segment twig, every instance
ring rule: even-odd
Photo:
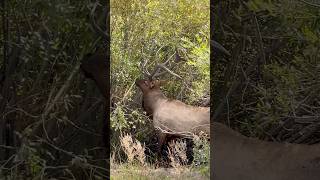
[[[254,12],[253,14],[256,27],[256,31],[258,38],[259,42],[259,46],[261,57],[261,58],[257,58],[258,73],[258,77],[261,78],[261,65],[265,64],[266,62],[266,58],[264,50],[264,46],[263,43],[260,29],[256,14]],[[262,63],[261,64],[261,60],[262,58]]]
[[[320,4],[316,4],[303,0],[299,0],[302,2],[308,5],[315,7],[320,8]]]

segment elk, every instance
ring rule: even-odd
[[[263,141],[253,138],[246,137],[226,126],[217,122],[211,122],[213,137],[213,146],[211,162],[212,173],[211,177],[215,180],[308,180],[316,180],[320,179],[320,145],[308,145],[272,142]],[[167,137],[173,136],[184,137],[190,137],[190,135],[199,133],[200,131],[209,132],[209,125],[210,121],[209,108],[192,107],[180,101],[167,99],[160,89],[161,81],[152,79],[154,74],[164,74],[160,72],[155,73],[156,70],[152,73],[145,72],[151,78],[137,80],[136,83],[143,93],[143,109],[152,117],[154,127],[159,130],[158,154]],[[163,69],[172,74],[163,64],[155,66]]]
[[[104,97],[107,104],[110,100],[109,89],[110,78],[109,77],[109,72],[110,64],[107,58],[108,58],[107,54],[105,53],[96,53],[92,54],[87,54],[83,59],[81,63],[80,67],[85,76],[90,79],[94,80],[101,93]],[[109,121],[107,118],[109,117],[108,113],[110,112],[107,108],[104,120],[102,132],[103,134],[103,140],[104,144],[108,151],[109,151]]]
[[[167,68],[166,65],[169,61],[170,57],[165,63],[156,65],[156,67],[152,73],[149,73],[145,68],[146,62],[142,63],[141,67],[144,72],[148,77],[148,79],[140,79],[136,80],[136,84],[141,90],[143,94],[143,99],[142,104],[143,108],[146,112],[152,119],[154,128],[158,131],[158,149],[157,153],[160,154],[163,145],[167,138],[172,137],[179,137],[192,138],[194,134],[198,135],[201,131],[209,135],[210,133],[210,108],[206,107],[197,107],[186,104],[178,100],[168,99],[163,93],[160,89],[160,87],[163,81],[152,79],[167,72],[177,77],[181,77],[176,74]],[[159,68],[166,70],[162,72],[158,72]]]
[[[244,136],[220,123],[216,122],[212,122],[213,144],[213,153],[211,161],[211,176],[215,180],[320,180],[320,144],[312,145],[308,145],[284,143],[262,141],[257,139]]]

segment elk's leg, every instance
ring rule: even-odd
[[[164,143],[166,139],[166,135],[167,134],[163,133],[160,132],[158,136],[159,136],[158,145],[158,151],[157,152],[159,157],[159,154],[161,158],[161,151]]]

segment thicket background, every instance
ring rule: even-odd
[[[40,1],[2,1],[1,17],[1,31],[0,36],[1,40],[0,83],[0,144],[0,179],[47,179],[51,178],[62,179],[106,179],[108,158],[101,139],[103,98],[92,82],[85,79],[79,70],[80,61],[84,55],[97,49],[103,49],[103,40],[93,31],[90,15],[94,4],[84,0],[65,1],[61,0],[56,1],[42,0]],[[102,1],[94,14],[96,21],[101,27],[105,28],[103,9],[106,5]],[[5,32],[6,23],[9,31]],[[4,49],[8,50],[6,55]]]
[[[80,60],[88,53],[92,53],[97,49],[102,50],[106,48],[102,39],[94,30],[92,26],[92,9],[96,4],[86,1],[46,1],[5,1],[1,8],[1,45],[0,77],[1,99],[0,105],[1,119],[1,164],[0,175],[9,179],[45,179],[50,178],[65,179],[105,179],[109,171],[106,167],[108,155],[102,146],[101,135],[103,112],[103,99],[93,82],[84,78],[79,69]],[[135,86],[133,82],[143,74],[138,67],[142,60],[148,59],[147,68],[152,69],[156,63],[162,62],[173,54],[172,63],[176,64],[173,70],[183,78],[182,81],[166,75],[162,78],[169,80],[163,91],[169,97],[179,99],[191,104],[198,105],[209,96],[209,1],[186,1],[111,1],[111,7],[111,82],[112,105],[111,114],[111,143],[113,152],[119,154],[116,159],[122,162],[125,158],[119,145],[121,134],[128,133],[152,149],[152,145],[155,136],[150,121],[145,116],[141,108],[141,94]],[[94,16],[98,24],[105,28],[105,15],[103,11],[104,1],[100,3]],[[208,165],[205,167],[208,174]],[[152,150],[148,153],[152,156]]]
[[[78,70],[78,66],[83,56],[97,48],[104,48],[102,38],[95,34],[90,24],[90,12],[94,4],[84,0],[56,1],[40,0],[42,1],[11,1],[1,5],[1,23],[3,28],[8,21],[9,29],[7,34],[1,27],[0,40],[3,46],[7,42],[8,54],[4,53],[4,46],[0,47],[0,114],[0,175],[9,179],[34,179],[49,178],[104,179],[108,171],[105,167],[108,156],[102,147],[101,135],[103,108],[102,97],[92,81],[87,81]],[[221,121],[249,136],[270,140],[312,144],[320,142],[319,101],[320,79],[320,46],[320,13],[319,6],[302,1],[282,0],[263,1],[259,0],[227,0],[212,2],[211,9],[213,15],[213,38],[231,52],[231,58],[216,51],[213,53],[211,93],[214,112],[214,120]],[[185,0],[177,1],[135,1],[113,0],[111,4],[111,62],[112,100],[111,119],[112,133],[111,146],[117,160],[124,161],[120,148],[119,137],[122,133],[129,133],[152,149],[154,143],[151,122],[145,117],[141,108],[141,94],[134,84],[135,79],[141,77],[139,63],[145,59],[149,60],[148,68],[152,69],[156,63],[161,62],[174,54],[174,71],[181,76],[183,80],[167,75],[161,78],[169,80],[163,89],[167,96],[195,105],[203,105],[209,93],[209,2],[200,0],[192,1]],[[105,22],[101,5],[95,17],[101,26]]]
[[[152,121],[145,116],[142,107],[142,95],[141,91],[135,84],[136,79],[144,78],[140,63],[147,62],[146,67],[151,73],[157,64],[162,63],[171,58],[168,67],[174,72],[183,78],[181,80],[168,73],[160,77],[161,80],[166,80],[166,84],[162,88],[165,95],[170,98],[177,99],[192,105],[209,105],[210,88],[209,84],[210,80],[210,4],[208,0],[198,0],[194,1],[184,0],[177,1],[167,0],[160,1],[144,0],[111,0],[111,100],[113,105],[111,109],[111,128],[113,132],[111,139],[112,155],[112,159],[119,163],[126,163],[126,157],[123,153],[119,138],[124,134],[128,133],[146,146],[147,161],[153,165],[157,164],[154,156],[157,140]],[[209,175],[209,148],[207,151],[202,153],[206,158],[204,168],[205,174]]]
[[[151,72],[157,64],[162,63],[172,56],[171,64],[175,67],[171,70],[182,76],[182,81],[168,73],[160,78],[168,81],[163,89],[165,94],[169,97],[181,100],[190,104],[197,104],[204,95],[209,94],[209,80],[210,76],[209,65],[209,57],[210,53],[209,46],[209,1],[198,1],[194,2],[188,1],[136,1],[111,1],[111,35],[112,39],[111,44],[111,89],[112,101],[115,105],[112,110],[111,121],[112,130],[116,132],[127,132],[129,131],[139,137],[147,138],[146,133],[150,129],[144,127],[153,125],[142,115],[141,95],[142,94],[135,84],[135,80],[144,76],[139,64],[148,59],[147,67]],[[113,140],[117,141],[118,135],[115,135]]]
[[[214,38],[228,49],[232,53],[231,57],[222,56],[218,54],[214,57],[212,82],[214,116],[215,120],[223,122],[249,136],[275,141],[312,144],[320,141],[320,41],[320,6],[307,1],[293,1],[289,0],[273,1],[252,0],[248,1],[231,1],[215,1],[212,7],[214,14]]]

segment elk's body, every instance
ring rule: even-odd
[[[320,145],[308,145],[272,142],[268,142],[244,136],[220,123],[214,122],[212,127],[213,135],[213,152],[211,164],[214,180],[320,180]]]
[[[314,145],[303,145],[286,143],[268,142],[246,137],[218,122],[214,122],[211,124],[213,135],[213,152],[211,160],[211,173],[214,180],[320,180],[320,144]],[[209,108],[195,107],[186,104],[180,101],[167,99],[161,91],[159,81],[143,80],[139,80],[135,82],[143,92],[143,106],[148,115],[152,116],[155,128],[161,129],[159,139],[159,151],[167,136],[177,136],[188,137],[191,133],[198,134],[202,131],[209,134],[210,115]],[[108,102],[110,98],[107,90],[109,85],[108,72],[109,67],[106,63],[105,59],[105,55],[93,55],[87,57],[82,63],[81,67],[87,77],[94,79],[96,83]],[[108,120],[105,122],[104,133],[105,139],[109,138]]]
[[[180,137],[190,137],[194,134],[199,134],[201,131],[209,135],[210,133],[210,109],[205,107],[196,107],[188,105],[180,101],[176,100],[171,100],[165,97],[165,96],[160,89],[160,81],[156,81],[144,80],[136,80],[136,85],[142,90],[143,94],[143,107],[148,115],[152,115],[154,127],[159,130],[159,144],[158,151],[160,151],[163,144],[168,134]]]
[[[181,101],[164,99],[160,99],[155,103],[155,107],[153,113],[154,126],[159,128],[170,133],[186,135],[191,134],[189,133],[195,134],[199,134],[201,130],[207,134],[210,134],[210,109],[203,107],[195,107],[182,103]]]
[[[109,72],[110,64],[108,60],[108,55],[105,53],[96,53],[94,54],[90,54],[86,55],[82,61],[80,66],[82,71],[86,77],[91,79],[94,80],[101,93],[104,97],[105,98],[105,102],[110,102],[109,88],[110,86]],[[106,109],[103,124],[102,134],[104,146],[106,147],[108,153],[110,152],[109,141],[110,133],[109,126],[110,122],[108,118],[109,116],[109,111],[110,110]]]

